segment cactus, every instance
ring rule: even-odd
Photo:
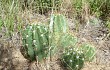
[[[84,54],[79,50],[74,49],[76,48],[68,48],[70,49],[66,49],[63,54],[62,58],[64,65],[65,66],[70,68],[68,69],[75,70],[79,70],[83,68],[84,62]]]
[[[35,60],[37,56],[39,61],[40,60],[42,60],[45,56],[46,58],[47,53],[46,53],[48,48],[47,48],[49,43],[48,40],[48,30],[47,32],[48,29],[42,25],[31,25],[27,26],[27,28],[25,30],[24,29],[22,33],[23,39],[22,38],[23,44],[24,49],[25,47],[26,56],[30,58],[31,60]]]
[[[50,23],[50,31],[51,31],[50,35],[53,35],[53,38],[51,39],[55,39],[52,41],[57,43],[54,44],[56,44],[60,41],[62,36],[64,36],[64,34],[68,33],[68,29],[69,31],[68,26],[66,20],[66,19],[63,15],[59,14],[54,15],[52,16],[53,20],[50,20],[54,22],[52,23],[54,24]]]
[[[69,29],[67,24],[66,19],[63,15],[59,14],[55,14],[57,15],[53,15],[51,18],[50,27],[50,33],[49,33],[52,38],[50,39],[51,43],[52,49],[51,49],[53,53],[57,51],[58,51],[59,47],[61,49],[62,46],[62,50],[69,47],[74,46],[75,46],[78,40],[76,37],[74,37],[70,32],[69,34]],[[66,66],[70,66],[68,67],[74,70],[78,70],[82,68],[84,64],[84,54],[79,51],[77,51],[74,49],[69,49],[71,50],[66,49],[62,57],[63,61]]]
[[[92,45],[88,44],[82,44],[81,47],[77,48],[77,46],[73,48],[71,46],[68,48],[66,48],[62,56],[62,58],[64,65],[68,67],[73,70],[79,70],[83,68],[84,64],[84,62],[91,61],[93,60],[95,53],[95,49]]]
[[[92,61],[95,55],[95,49],[92,45],[88,44],[82,44],[80,48],[84,53],[85,59],[87,61]]]
[[[28,57],[32,60],[34,60],[37,55],[39,60],[40,59],[44,57],[42,56],[47,56],[48,53],[47,52],[48,50],[47,49],[51,50],[51,54],[52,52],[53,54],[58,50],[60,46],[65,46],[65,44],[63,41],[64,37],[65,39],[67,36],[69,41],[69,38],[71,38],[71,36],[69,36],[68,38],[67,34],[65,33],[68,33],[68,27],[64,16],[60,14],[55,15],[51,16],[53,17],[52,22],[53,20],[53,25],[48,27],[50,28],[49,29],[45,26],[42,26],[41,24],[37,25],[31,25],[27,26],[27,27],[22,33],[23,38],[24,50],[25,54],[27,54],[26,58],[27,57]],[[44,53],[46,47],[49,47],[46,49],[46,53]],[[47,29],[45,31],[44,27]],[[68,42],[66,44],[70,44]],[[66,37],[65,35],[66,34]]]
[[[62,56],[62,59],[65,65],[74,70],[78,70],[82,69],[85,61],[91,61],[93,58],[95,53],[93,52],[95,52],[95,48],[94,48],[90,45],[89,44],[85,44],[78,48],[75,48],[78,46],[76,45],[78,41],[77,37],[74,37],[70,32],[69,34],[69,29],[67,24],[66,19],[63,15],[59,14],[55,14],[57,15],[53,15],[52,14],[50,23],[47,28],[46,25],[36,24],[38,25],[31,25],[27,26],[27,28],[22,32],[23,40],[22,39],[24,46],[24,51],[26,55],[25,56],[32,60],[35,60],[36,58],[37,57],[40,62],[43,58],[44,58],[48,56],[52,56],[54,54],[59,51],[60,48],[62,52],[63,50],[64,52]]]
[[[51,53],[55,53],[58,49],[60,49],[63,43],[63,41],[65,34],[68,34],[68,30],[69,30],[66,20],[65,16],[64,16],[60,14],[54,14],[56,15],[52,15],[51,18],[49,26],[49,33],[50,31],[49,36],[52,38],[49,39],[50,43],[49,41],[51,49],[53,52]]]

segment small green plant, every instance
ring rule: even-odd
[[[84,53],[81,51],[75,48],[68,48],[70,49],[65,49],[65,51],[64,51],[62,59],[65,66],[68,67],[70,68],[68,69],[75,70],[79,70],[83,68],[84,64]]]
[[[34,60],[36,59],[36,56],[38,60],[42,60],[43,58],[47,56],[48,48],[48,43],[49,45],[48,38],[48,30],[45,26],[41,25],[30,25],[28,26],[27,27],[24,31],[23,29],[22,35],[23,37],[22,42],[23,40],[23,46],[25,49],[24,50],[26,54],[25,56],[29,57],[29,59]]]

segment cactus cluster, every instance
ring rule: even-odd
[[[62,59],[65,66],[69,67],[69,69],[75,70],[79,70],[83,68],[84,62],[91,61],[93,60],[95,53],[95,49],[92,45],[88,44],[83,44],[78,48],[77,46],[73,48],[72,47],[66,48],[63,54]]]
[[[45,26],[41,25],[30,25],[28,26],[27,27],[27,28],[23,30],[22,34],[23,38],[22,40],[23,42],[23,46],[25,49],[26,55],[24,55],[28,57],[32,60],[35,60],[37,56],[38,61],[39,60],[40,60],[44,58],[45,57],[46,57],[48,50],[48,43],[49,45],[48,39],[49,41],[48,36],[48,30]]]
[[[32,60],[34,60],[37,55],[39,60],[40,59],[41,59],[45,57],[46,55],[47,57],[49,53],[51,53],[56,54],[54,53],[58,51],[57,50],[62,46],[65,46],[65,43],[68,47],[69,46],[68,44],[72,43],[73,40],[74,42],[74,37],[73,37],[70,35],[68,35],[68,27],[66,22],[66,18],[63,15],[59,14],[57,14],[55,15],[52,16],[53,19],[49,22],[53,21],[53,22],[46,26],[45,24],[44,26],[40,24],[36,25],[33,24],[28,26],[27,27],[26,29],[22,31],[23,42],[24,48],[24,52],[26,52],[26,56],[30,58]],[[68,38],[68,41],[63,39]],[[66,41],[69,42],[71,43],[66,43]],[[69,40],[70,39],[72,40]]]
[[[22,35],[23,39],[22,39],[24,47],[24,52],[25,52],[27,57],[32,60],[35,60],[37,56],[38,61],[39,60],[43,60],[42,59],[48,56],[50,56],[54,54],[61,49],[63,52],[62,59],[65,66],[70,66],[68,67],[74,70],[78,70],[82,69],[85,61],[91,61],[93,58],[95,54],[95,49],[92,45],[88,44],[83,44],[79,47],[77,46],[78,38],[72,35],[73,34],[69,32],[69,29],[67,24],[66,19],[63,15],[59,14],[55,14],[57,15],[52,15],[51,17],[50,24],[46,26],[47,25],[40,25],[42,24],[33,25],[35,24],[27,26],[27,28],[22,31]]]

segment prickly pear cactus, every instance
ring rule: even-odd
[[[88,61],[92,61],[93,60],[96,53],[95,51],[96,51],[94,46],[93,46],[89,44],[82,44],[82,46],[80,47],[83,52],[84,52],[85,60]]]
[[[22,38],[23,43],[23,47],[25,52],[25,56],[29,57],[30,60],[35,60],[37,56],[38,61],[39,60],[42,60],[45,56],[46,58],[47,52],[46,54],[47,51],[49,42],[48,41],[48,30],[45,26],[41,25],[29,25],[29,27],[28,25],[26,29],[22,31],[22,35],[23,39]]]
[[[84,62],[84,56],[83,52],[79,50],[74,48],[69,48],[71,49],[66,49],[63,54],[62,58],[64,65],[65,66],[69,68],[67,69],[75,70],[79,70],[83,68]]]

